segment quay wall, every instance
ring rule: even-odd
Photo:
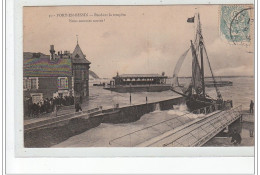
[[[102,110],[102,113],[98,112],[87,114],[80,115],[80,117],[71,118],[57,122],[48,124],[44,126],[24,131],[24,147],[49,147],[57,144],[64,141],[70,137],[77,135],[86,131],[90,129],[98,126],[102,123],[128,123],[133,122],[138,120],[145,114],[152,112],[156,110],[168,110],[173,108],[173,105],[183,104],[186,100],[182,97],[178,97],[180,98],[175,98],[167,100],[143,104],[126,106],[125,107],[111,108],[113,109]]]
[[[102,122],[105,123],[126,123],[133,122],[138,120],[145,114],[152,112],[156,110],[168,110],[173,108],[173,105],[177,105],[185,102],[185,99],[182,97],[178,97],[180,98],[177,98],[166,100],[155,102],[144,104],[128,106],[119,108],[120,109],[116,112],[112,113],[109,113],[113,111],[108,110],[102,113],[103,118]]]

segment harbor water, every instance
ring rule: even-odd
[[[99,146],[103,147],[118,146],[125,143],[119,143],[115,145],[108,143],[112,140],[127,134],[158,123],[162,122],[162,121],[178,117],[181,123],[175,122],[172,126],[168,127],[163,125],[158,126],[158,128],[151,130],[142,135],[135,135],[130,142],[136,143],[140,140],[145,140],[156,136],[161,133],[161,134],[173,128],[180,126],[182,122],[189,121],[203,116],[191,114],[188,114],[190,119],[188,121],[186,117],[187,116],[179,117],[188,112],[184,104],[180,106],[176,106],[171,110],[161,111],[158,106],[156,111],[143,115],[140,120],[131,123],[121,124],[111,124],[103,123],[98,126],[78,135],[72,137],[54,146],[55,147],[92,147]],[[84,108],[92,108],[97,106],[101,106],[104,108],[110,108],[117,104],[120,106],[130,105],[130,95],[131,97],[131,105],[146,103],[146,96],[149,102],[152,102],[178,97],[180,96],[171,91],[157,92],[122,93],[118,93],[109,91],[97,86],[92,86],[90,89],[90,97],[88,101],[83,104]],[[230,78],[222,78],[223,81],[232,81],[234,86],[219,87],[219,88],[224,100],[233,100],[233,106],[243,105],[243,110],[249,110],[249,105],[251,100],[254,100],[254,77],[232,77]],[[241,146],[243,146],[243,141],[250,139],[249,131],[253,126],[246,124],[241,124],[241,130],[242,141]],[[223,142],[230,142],[230,138],[217,140],[219,141],[214,140],[209,142],[207,146],[233,146]],[[214,87],[210,88],[206,88],[206,92],[212,97],[216,96],[215,89]],[[244,145],[245,146],[253,146],[255,142],[250,141],[250,145]]]

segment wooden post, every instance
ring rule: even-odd
[[[252,129],[250,129],[250,137],[253,137],[254,135],[254,130]]]
[[[131,99],[132,101],[131,96],[131,89],[132,91],[131,86],[131,81],[130,83],[130,106],[131,104]]]

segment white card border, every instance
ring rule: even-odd
[[[80,157],[116,157],[120,156],[120,149],[123,151],[121,156],[129,156],[133,157],[140,156],[147,156],[158,157],[152,159],[158,159],[159,155],[164,151],[156,148],[146,155],[144,148],[81,148],[74,150],[77,148],[70,148],[26,149],[19,147],[19,139],[23,138],[22,129],[23,129],[19,123],[23,121],[16,116],[21,115],[22,107],[22,80],[18,78],[22,73],[22,59],[18,60],[22,57],[22,7],[25,6],[40,6],[65,5],[146,5],[159,5],[180,4],[178,1],[143,1],[139,2],[135,1],[88,1],[87,3],[84,1],[70,1],[48,0],[42,1],[38,0],[30,1],[28,0],[16,1],[15,4],[13,0],[7,2],[6,6],[10,11],[6,14],[12,15],[7,18],[12,21],[6,21],[6,26],[12,26],[14,23],[14,31],[6,31],[7,42],[6,45],[7,50],[6,65],[6,79],[11,81],[6,83],[6,94],[8,94],[8,99],[6,99],[6,151],[7,159],[15,161],[11,164],[13,165],[17,163],[29,159],[17,158],[18,157],[23,157],[27,155],[39,157],[73,157],[77,156],[77,150],[79,150],[78,155]],[[193,154],[189,153],[189,148],[182,148],[174,153],[166,156],[175,157],[177,156],[186,157],[210,156],[208,158],[204,157],[196,158],[196,160],[202,159],[217,160],[225,161],[222,156],[228,156],[226,159],[236,155],[237,152],[242,153],[238,156],[254,156],[254,154],[257,150],[257,131],[255,140],[256,144],[255,148],[236,148],[242,150],[237,150],[232,153],[232,150],[228,150],[229,148],[200,148],[195,152],[193,147]],[[242,4],[255,3],[251,0],[245,1],[237,1],[233,0],[227,1],[215,1],[196,1],[196,4],[233,4],[244,3]],[[252,168],[250,162],[254,161],[254,157],[240,157],[241,160],[251,171],[238,171],[241,172],[252,173]],[[12,166],[12,174],[18,171],[28,172],[28,168],[23,168],[15,166]],[[32,164],[34,160],[40,161],[51,162],[52,159],[42,158],[30,158]],[[195,4],[194,1],[183,0],[181,4]],[[176,158],[166,158],[174,162],[178,164],[178,160],[184,159],[186,158],[178,158],[177,162],[176,162]],[[222,149],[220,157],[212,158],[218,156],[213,154]],[[76,158],[65,159],[68,160],[72,160],[77,159],[79,164],[83,160]],[[257,80],[257,64],[255,64],[255,74]],[[62,162],[65,160],[56,158],[56,159]],[[119,167],[120,171],[111,171],[114,172],[123,172]],[[255,49],[255,55],[257,55],[257,49]],[[14,109],[14,102],[16,103],[16,107]],[[148,158],[137,158],[140,159],[150,159]],[[142,152],[137,154],[133,152]],[[221,171],[215,170],[216,173]],[[11,35],[15,32],[15,36]],[[16,51],[12,51],[14,47]],[[125,154],[126,150],[129,154]],[[98,159],[102,160],[105,158],[100,158]],[[126,160],[126,158],[118,158]],[[93,171],[99,173],[101,171]],[[206,171],[198,171],[201,173]],[[257,43],[254,47],[257,48]],[[30,167],[35,168],[40,166]],[[255,18],[257,22],[257,16]],[[13,60],[9,58],[15,58]],[[128,171],[130,174],[132,171]],[[239,166],[241,167],[246,168],[243,166]],[[255,86],[257,89],[257,84]]]

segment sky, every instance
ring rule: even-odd
[[[214,74],[218,76],[250,76],[254,75],[254,56],[253,43],[249,46],[233,45],[227,42],[221,35],[219,29],[219,5],[199,5],[195,6],[185,5],[173,5],[171,6],[67,6],[45,7],[24,7],[23,12],[23,44],[24,52],[41,52],[45,54],[49,54],[50,44],[54,45],[56,52],[67,50],[73,52],[77,42],[77,34],[78,36],[78,42],[87,59],[91,62],[90,69],[102,78],[110,78],[116,75],[117,71],[119,74],[160,73],[165,72],[167,76],[172,76],[176,63],[179,58],[190,46],[190,42],[194,37],[195,25],[192,23],[187,23],[187,18],[194,16],[196,12],[200,13],[203,34],[206,47]],[[191,76],[191,52],[181,66],[180,76]],[[209,69],[205,65],[205,74],[209,76]],[[84,16],[71,16],[77,14],[86,15]],[[75,22],[75,20],[83,20],[83,22]],[[98,23],[93,21],[98,19]],[[68,15],[62,17],[62,14]]]

